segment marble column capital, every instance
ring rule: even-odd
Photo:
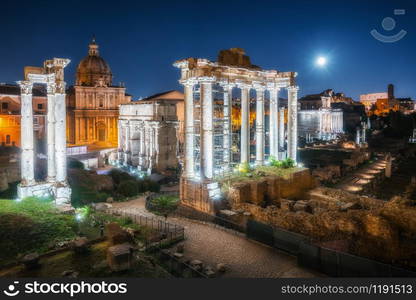
[[[47,90],[47,94],[50,95],[52,95],[56,93],[56,86],[55,82],[48,82],[46,86]]]
[[[280,90],[280,88],[279,87],[275,87],[269,88],[268,86],[267,90],[268,92],[269,90],[270,94],[277,94]]]
[[[33,82],[29,81],[19,81],[17,82],[21,89],[21,93],[24,94],[32,94],[33,84]]]
[[[266,90],[266,86],[265,85],[258,82],[254,82],[252,85],[253,89],[257,90],[255,91],[258,92],[264,92]]]
[[[242,90],[250,90],[252,87],[252,85],[245,83],[236,83],[236,87],[241,89]]]
[[[299,86],[288,86],[286,89],[290,92],[297,92],[299,90]]]
[[[233,88],[235,87],[235,84],[231,83],[220,83],[220,86],[223,88],[224,92],[228,92]]]
[[[215,77],[205,76],[203,77],[198,77],[198,82],[201,84],[211,84],[215,82],[216,81]]]
[[[278,92],[280,91],[280,87],[276,86],[278,85],[273,83],[268,83],[266,86],[266,90],[268,90],[270,92]]]
[[[189,87],[191,87],[197,84],[199,82],[196,80],[192,79],[189,79],[185,80],[180,80],[179,82],[183,85]]]
[[[61,82],[57,82],[56,84],[56,88],[55,92],[58,94],[65,94],[66,86],[66,82],[62,81]]]

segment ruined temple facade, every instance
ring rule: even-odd
[[[118,126],[119,104],[131,102],[131,96],[127,95],[125,87],[121,86],[116,86],[112,84],[113,75],[109,66],[105,60],[99,54],[98,45],[94,39],[89,45],[89,50],[88,54],[79,64],[77,69],[75,85],[68,90],[67,101],[68,110],[67,119],[67,140],[70,145],[94,145],[98,147],[117,147],[118,133]]]
[[[342,109],[335,108],[331,107],[333,103],[349,103],[353,99],[344,97],[343,94],[336,94],[330,89],[316,95],[309,95],[299,99],[300,107],[298,118],[298,124],[299,136],[305,137],[306,142],[311,142],[315,139],[331,140],[337,138],[338,135],[344,133],[344,115]]]
[[[210,213],[216,212],[214,202],[221,198],[221,192],[216,177],[225,175],[237,164],[254,164],[258,166],[264,165],[268,158],[265,153],[266,132],[269,136],[270,150],[269,156],[279,157],[286,136],[282,131],[280,126],[284,118],[279,110],[279,91],[285,89],[288,96],[288,104],[287,141],[285,145],[287,156],[297,162],[297,112],[298,104],[297,100],[298,88],[295,81],[296,72],[282,72],[275,70],[264,70],[252,64],[241,48],[232,48],[220,51],[217,62],[199,58],[190,58],[177,61],[173,65],[181,70],[180,84],[184,85],[185,103],[185,148],[184,171],[181,179],[180,192],[181,203],[190,206],[195,209]],[[241,97],[241,126],[239,134],[239,151],[234,156],[232,149],[233,142],[231,120],[234,92],[238,92]],[[250,92],[255,92],[254,107],[255,113],[255,135],[250,134]],[[269,98],[270,121],[267,127],[265,123],[265,97]],[[251,149],[250,144],[255,144],[255,149]]]
[[[55,199],[55,203],[60,206],[70,206],[71,189],[67,182],[67,166],[66,143],[65,135],[66,129],[66,111],[64,69],[69,63],[70,59],[55,58],[45,61],[43,67],[25,67],[25,79],[18,82],[21,90],[21,181],[17,188],[18,199],[23,199],[27,197],[36,196],[46,197],[51,196]],[[47,178],[38,182],[35,177],[35,158],[37,154],[34,143],[33,93],[33,85],[40,84],[46,87],[47,93],[47,105],[46,121],[47,141]]]

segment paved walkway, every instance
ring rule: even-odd
[[[283,278],[306,277],[320,277],[323,275],[302,268],[297,266],[296,257],[287,254],[267,246],[248,239],[243,236],[203,223],[182,218],[169,218],[168,222],[178,224],[184,226],[186,239],[184,243],[185,247],[184,255],[186,259],[197,259],[202,261],[206,265],[210,265],[214,267],[219,263],[224,263],[230,268],[222,277],[245,278]],[[140,198],[135,200],[124,202],[114,203],[114,208],[120,209],[130,213],[136,213],[148,216],[155,216],[144,208],[144,199]]]

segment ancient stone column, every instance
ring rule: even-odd
[[[250,88],[244,84],[241,88],[241,121],[240,154],[240,163],[249,163],[250,155],[250,142],[249,144],[250,136],[250,130],[249,117],[250,111],[249,96],[249,92]]]
[[[22,150],[21,157],[21,179],[22,177],[21,185],[26,186],[32,185],[35,183],[34,172],[34,145],[33,122],[32,92],[33,84],[29,81],[19,81],[18,83],[21,89],[21,146]]]
[[[213,139],[213,106],[212,83],[212,79],[205,79],[200,82],[201,88],[201,130],[202,128],[201,135],[201,178],[212,179],[213,177],[213,160],[214,156]]]
[[[360,145],[361,141],[360,136],[360,130],[357,126],[356,133],[356,144],[359,145]]]
[[[362,139],[363,143],[366,143],[367,142],[366,137],[366,123],[364,122],[362,122]]]
[[[192,179],[194,176],[194,170],[195,166],[194,157],[194,114],[193,116],[194,104],[193,89],[195,82],[191,81],[184,82],[185,112],[185,171],[184,173],[186,177]]]
[[[130,123],[128,122],[125,126],[125,159],[124,161],[125,165],[129,165],[131,162],[131,156],[130,139]]]
[[[56,159],[55,154],[55,102],[56,83],[48,83],[47,86],[47,182],[55,182],[56,178],[56,168],[55,163]]]
[[[278,137],[279,141],[278,145],[279,147],[278,151],[280,152],[284,152],[285,142],[285,134],[284,115],[285,111],[284,108],[281,108],[279,112],[279,120]],[[283,155],[279,153],[280,154],[278,158],[279,159],[283,159]]]
[[[223,87],[224,91],[223,116],[224,121],[223,126],[223,144],[224,154],[223,159],[226,170],[229,170],[230,165],[231,161],[231,148],[232,142],[231,137],[232,139],[231,128],[231,121],[232,99],[232,85],[224,85]]]
[[[122,162],[122,151],[123,153],[122,146],[122,121],[120,120],[118,120],[118,148],[117,155],[118,163],[121,164]],[[95,122],[94,123],[95,125]],[[95,130],[94,131],[95,133]]]
[[[256,165],[264,165],[264,151],[265,145],[264,138],[265,134],[264,123],[264,87],[256,87]]]
[[[319,118],[320,134],[323,135],[324,127],[324,121],[323,117],[324,118],[323,112],[320,108],[319,113]]]
[[[161,126],[158,124],[156,124],[154,128],[154,146],[155,152],[154,157],[156,167],[157,166],[159,162],[160,145],[159,140],[159,133]]]
[[[65,82],[61,82],[56,86],[55,103],[55,152],[56,180],[62,183],[66,182],[67,176],[67,165],[66,142],[66,112],[65,89]]]
[[[140,143],[139,160],[139,164],[141,170],[144,165],[145,155],[145,134],[144,123],[141,123],[140,128]]]
[[[286,89],[288,89],[288,157],[292,159],[296,162],[297,158],[297,137],[298,139],[297,132],[297,107],[298,103],[297,99],[298,89],[300,89],[296,86],[290,86]]]
[[[270,115],[269,122],[269,138],[270,152],[270,156],[272,156],[276,159],[278,159],[279,146],[278,129],[279,124],[278,119],[278,95],[279,89],[277,88],[271,88],[270,90],[269,88],[270,96],[270,107],[269,111]]]

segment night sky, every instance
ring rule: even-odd
[[[298,72],[298,83],[301,95],[316,93],[328,88],[343,92],[357,100],[360,93],[385,92],[388,82],[396,85],[396,97],[416,97],[416,1],[303,1],[299,0],[251,1],[148,1],[144,4],[137,1],[39,1],[1,1],[0,27],[2,34],[0,53],[0,82],[12,82],[22,79],[24,65],[40,66],[45,59],[56,57],[70,58],[72,62],[67,68],[65,76],[68,83],[73,85],[77,63],[87,54],[88,43],[94,33],[100,48],[100,54],[110,64],[114,77],[113,83],[124,82],[128,91],[135,99],[171,89],[182,89],[178,83],[179,71],[171,65],[176,60],[189,57],[198,57],[216,60],[218,50],[234,47],[243,47],[253,63],[267,69]],[[392,44],[382,43],[374,39],[370,34],[371,29],[377,29],[380,33],[392,35],[403,29],[408,32],[404,39]],[[384,17],[392,17],[397,21],[396,28],[388,32],[380,25]],[[328,65],[324,68],[317,68],[314,63],[316,56],[328,57]],[[393,15],[393,9],[406,9],[406,15]]]

